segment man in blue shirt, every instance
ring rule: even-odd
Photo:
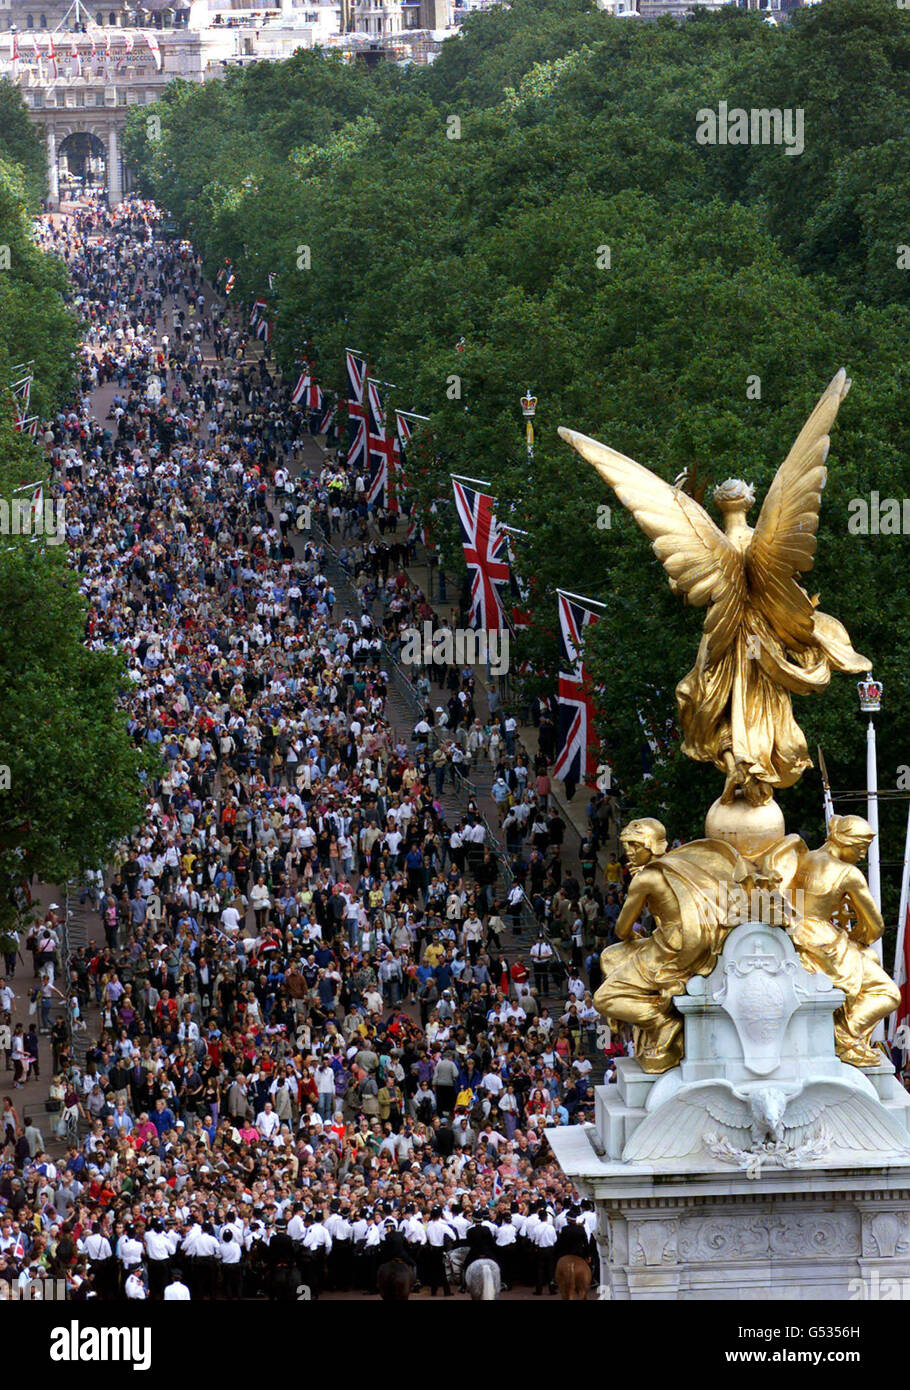
[[[175,1127],[176,1121],[174,1113],[166,1104],[164,1098],[159,1097],[150,1118],[156,1129],[160,1139],[166,1131]]]

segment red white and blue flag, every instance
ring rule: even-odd
[[[347,460],[349,466],[366,464],[367,459],[367,408],[364,398],[368,369],[366,359],[353,350],[346,349],[346,362],[349,387],[348,416],[353,429]]]
[[[253,304],[250,317],[250,325],[253,326],[256,324],[267,309],[267,302],[261,299],[257,299]]]
[[[304,371],[300,376],[291,396],[292,404],[303,404],[308,413],[316,412],[323,410],[323,394],[320,385],[313,381],[308,371]]]
[[[27,415],[30,403],[30,391],[33,378],[30,374],[18,380],[13,382],[11,388],[16,410],[17,419],[22,419]]]
[[[465,558],[471,580],[471,604],[470,623],[473,628],[499,632],[505,625],[504,608],[504,593],[510,586],[510,571],[507,556],[507,537],[493,515],[493,496],[478,489],[489,486],[470,479],[462,479],[452,475],[456,509],[460,527]]]
[[[334,425],[336,409],[336,404],[334,400],[330,403],[327,393],[324,398],[325,403],[323,413],[317,428],[317,434],[327,434]]]
[[[513,543],[513,536],[524,535],[528,533],[509,527],[504,527],[507,536],[506,550],[510,573],[509,594],[511,603],[510,614],[510,624],[514,632],[531,628],[530,595],[526,585],[520,581]]]
[[[385,506],[392,511],[399,511],[395,485],[395,474],[398,446],[396,437],[388,434],[386,427],[386,415],[379,389],[380,383],[370,378],[367,383],[367,438],[370,475],[367,496],[368,505]]]
[[[604,606],[596,601],[557,589],[561,652],[560,671],[558,685],[558,721],[559,749],[553,771],[555,777],[577,785],[595,778],[597,770],[596,745],[594,731],[594,709],[584,657],[584,637],[586,630],[595,624]]]
[[[256,325],[256,337],[266,343],[270,341],[271,332],[269,321],[264,317],[260,317]]]

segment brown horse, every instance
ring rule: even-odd
[[[376,1277],[377,1287],[380,1297],[385,1301],[407,1301],[414,1287],[415,1275],[413,1267],[402,1259],[392,1259],[379,1267]]]
[[[592,1281],[592,1274],[589,1264],[581,1257],[573,1255],[563,1255],[555,1266],[555,1279],[561,1300],[586,1300]]]

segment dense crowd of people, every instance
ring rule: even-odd
[[[395,1256],[413,1264],[419,1282],[446,1293],[474,1257],[495,1258],[505,1283],[550,1288],[559,1252],[594,1256],[595,1216],[554,1165],[544,1130],[590,1117],[599,956],[623,901],[623,868],[613,859],[601,878],[596,853],[608,836],[610,798],[592,796],[577,870],[564,852],[565,824],[550,799],[553,706],[538,703],[539,751],[527,757],[513,716],[465,668],[417,671],[418,717],[395,728],[387,658],[408,622],[439,618],[405,570],[413,544],[368,511],[363,477],[330,449],[313,468],[310,426],[228,302],[206,293],[200,260],[187,243],[155,238],[158,209],[134,198],[112,212],[95,207],[41,224],[43,243],[66,260],[87,327],[78,399],[46,427],[43,440],[65,508],[67,543],[87,602],[86,643],[126,654],[130,737],[159,755],[142,823],[80,890],[101,926],[98,944],[65,957],[57,904],[8,952],[0,999],[0,1037],[15,1089],[4,1101],[0,1226],[0,1283],[60,1274],[74,1298],[297,1297],[296,1289],[374,1292],[378,1264]],[[37,1061],[39,1032],[52,1035],[56,1142],[16,1107],[16,1091]],[[445,799],[481,763],[488,767],[510,874],[506,876],[475,798]],[[7,1026],[22,948],[32,952],[32,1027]],[[107,419],[95,419],[92,396],[107,383],[115,387]]]

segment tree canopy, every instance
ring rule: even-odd
[[[674,685],[692,663],[702,620],[674,599],[647,542],[596,475],[556,435],[561,423],[597,436],[671,480],[693,462],[713,483],[743,475],[763,493],[821,392],[841,364],[855,381],[834,430],[815,572],[806,581],[874,663],[887,691],[880,736],[881,785],[891,787],[910,756],[910,694],[899,655],[910,624],[904,577],[908,537],[851,535],[847,528],[850,498],[908,494],[908,285],[899,247],[909,241],[906,137],[910,112],[910,15],[885,0],[835,0],[796,12],[783,28],[739,9],[648,23],[608,16],[586,0],[519,0],[471,17],[429,68],[363,70],[316,51],[280,64],[256,64],[204,88],[175,84],[162,100],[160,140],[134,111],[124,147],[144,189],[173,210],[214,268],[229,256],[243,297],[263,293],[272,272],[277,357],[288,367],[306,337],[315,345],[324,384],[343,390],[343,347],[361,348],[382,377],[399,385],[393,403],[431,416],[421,467],[410,481],[422,503],[450,497],[449,471],[487,477],[528,536],[517,557],[533,584],[533,624],[517,656],[551,675],[556,669],[556,585],[603,599],[608,607],[588,646],[606,695],[600,732],[630,810],[661,815],[673,836],[697,836],[720,777],[682,757],[672,738],[653,766],[643,754],[642,717],[659,730],[675,724]],[[852,679],[836,677],[824,698],[795,702],[813,754],[820,741],[837,787],[862,787],[865,743]],[[801,113],[805,147],[697,143],[698,113],[721,104]],[[781,798],[789,828],[819,838],[820,780],[813,771]],[[534,465],[527,465],[518,397],[530,386],[539,398]],[[436,529],[450,560],[458,554],[453,513],[441,506]],[[887,808],[885,858],[899,853],[898,809]],[[598,505],[611,504],[611,529],[598,528]]]

